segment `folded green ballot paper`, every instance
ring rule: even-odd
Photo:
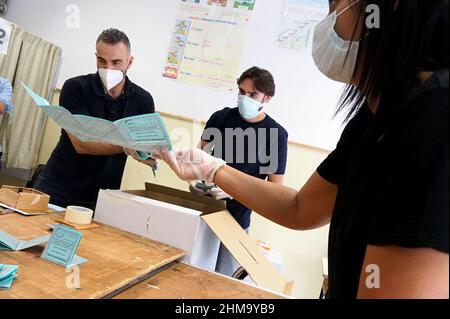
[[[0,264],[0,289],[10,289],[14,280],[17,276],[16,274],[18,270],[19,266],[14,265],[10,265]]]
[[[63,225],[58,224],[53,226],[52,225],[53,230],[52,234],[41,256],[41,258],[68,268],[87,262],[88,260],[78,256],[75,253],[84,234],[74,229]]]
[[[20,240],[9,234],[1,230],[0,231],[0,250],[18,251],[22,250],[39,245],[48,241],[50,236],[51,235],[46,235],[42,236],[29,240]]]
[[[159,113],[154,113],[128,117],[112,122],[104,119],[78,114],[73,114],[68,110],[62,106],[51,105],[47,100],[34,92],[21,81],[22,85],[37,105],[40,108],[60,126],[65,130],[71,133],[82,141],[99,141],[132,149],[141,151],[143,156],[148,156],[144,153],[150,154],[162,148],[172,150],[172,144],[166,127]]]
[[[218,187],[214,184],[209,184],[209,185],[203,182],[200,182],[195,185],[196,187],[196,188],[200,189],[204,191],[207,191],[213,189],[213,188]]]

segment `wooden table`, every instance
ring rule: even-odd
[[[18,276],[14,281],[11,290],[0,290],[0,299],[9,298],[82,298],[108,298],[154,275],[178,259],[184,256],[184,252],[178,249],[125,232],[102,224],[100,228],[82,231],[84,235],[76,254],[89,260],[88,262],[79,266],[79,290],[71,287],[76,286],[77,270],[66,272],[65,268],[40,258],[45,245],[38,246],[22,251],[0,251],[0,263],[4,264],[19,265]],[[17,214],[0,215],[0,229],[20,239],[28,239],[49,233],[47,225],[54,224],[54,220],[62,216],[58,214],[28,217]]]
[[[283,296],[260,289],[236,280],[214,273],[199,269],[183,263],[176,262],[172,266],[135,286],[115,296],[114,298],[121,299],[277,299],[284,298]]]
[[[6,264],[19,265],[18,275],[10,290],[0,290],[0,299],[13,298],[41,299],[46,298],[81,298],[154,299],[275,299],[284,297],[230,278],[175,261],[185,255],[181,250],[128,233],[102,224],[100,228],[82,231],[84,235],[77,252],[80,257],[88,258],[88,262],[79,266],[79,278],[80,290],[68,287],[66,281],[73,286],[74,271],[67,272],[65,268],[40,258],[45,244],[22,251],[0,251],[0,263]],[[47,225],[54,224],[54,220],[61,217],[61,214],[27,217],[17,214],[0,215],[0,228],[19,239],[28,239],[49,233]]]

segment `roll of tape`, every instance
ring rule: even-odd
[[[65,220],[73,223],[87,225],[91,223],[93,215],[93,210],[84,207],[76,206],[68,206],[66,210],[65,216]]]

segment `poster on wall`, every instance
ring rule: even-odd
[[[12,27],[11,23],[1,18],[0,19],[0,55],[6,55],[8,51],[10,40],[11,35]]]
[[[251,20],[256,0],[181,0],[181,7],[175,25],[168,54],[163,72],[164,77],[187,83],[205,86],[211,88],[229,91],[234,90],[244,51],[248,30]]]
[[[306,52],[311,50],[311,46],[314,28],[316,24],[322,20],[328,13],[329,9],[329,5],[328,0],[286,0],[285,8],[280,28],[276,42],[276,46],[282,48],[293,50]]]

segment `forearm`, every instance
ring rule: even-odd
[[[1,102],[0,103],[0,115],[4,114],[6,110],[6,106]]]
[[[105,155],[114,155],[118,154],[123,153],[123,147],[109,144],[101,142],[83,142],[70,133],[67,133],[75,149],[78,154],[87,155],[96,155],[100,156]]]
[[[272,174],[270,176],[269,174],[267,180],[270,182],[277,184],[279,184],[283,185],[284,183],[284,175],[280,175]]]
[[[298,192],[291,188],[278,184],[265,181],[243,173],[228,166],[224,166],[217,171],[213,182],[228,194],[241,203],[266,218],[276,223],[289,228],[296,229],[301,229],[301,222],[299,216],[300,206],[298,202]]]
[[[114,155],[118,154],[123,153],[123,147],[104,143],[100,142],[82,142],[79,149],[80,153],[80,154],[89,155]]]

